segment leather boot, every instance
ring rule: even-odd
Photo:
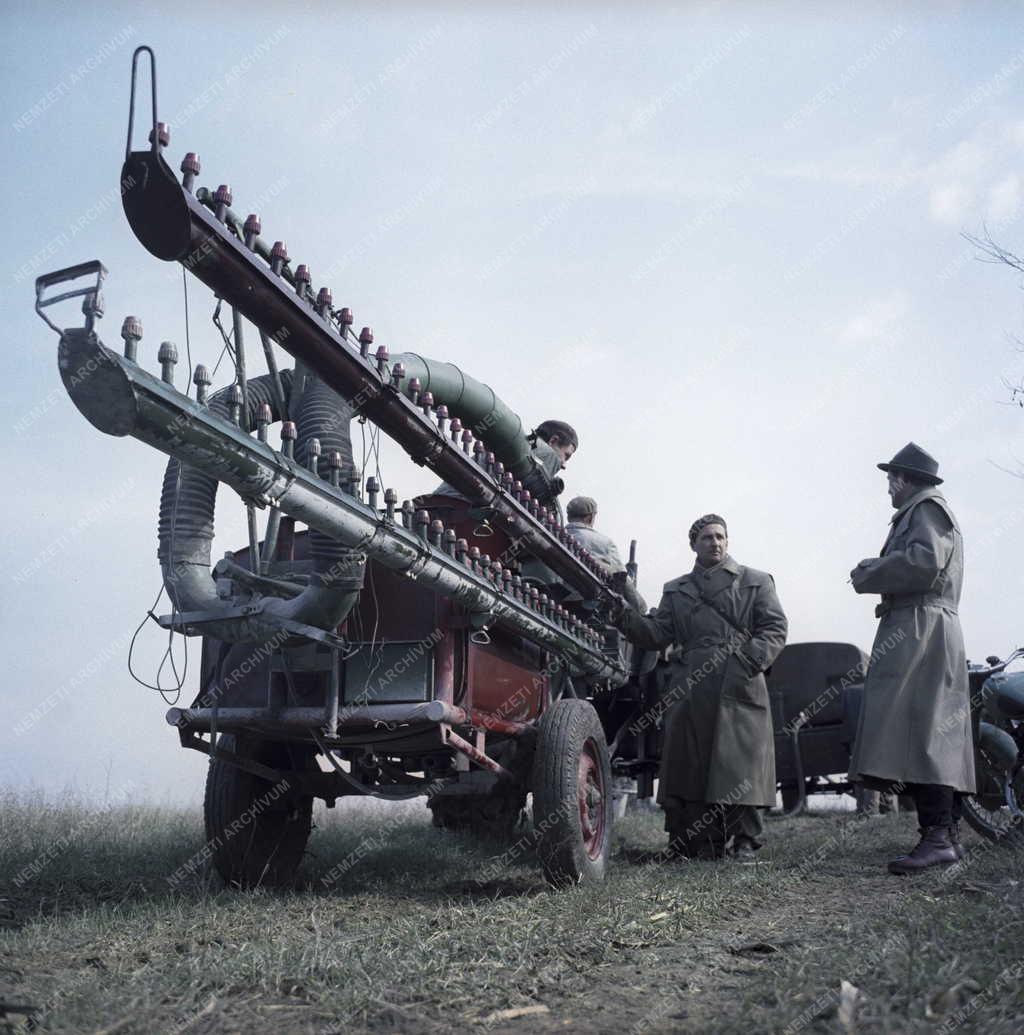
[[[947,826],[934,826],[920,829],[920,841],[910,853],[889,862],[888,869],[891,874],[904,875],[919,872],[930,867],[950,865],[958,861],[956,853],[949,839]]]
[[[958,821],[954,821],[948,829],[948,838],[958,861],[963,859],[966,854],[960,839],[960,826]]]

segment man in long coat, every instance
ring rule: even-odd
[[[758,809],[775,805],[776,789],[772,722],[764,673],[784,647],[788,626],[770,575],[738,564],[728,554],[727,525],[722,517],[709,513],[694,523],[688,537],[697,559],[692,571],[666,583],[657,613],[647,618],[625,607],[617,621],[629,640],[649,650],[673,645],[668,684],[659,706],[667,707],[658,797],[665,810],[671,851],[682,856],[719,858],[729,850],[743,856],[758,848],[764,822]]]
[[[888,474],[889,495],[896,510],[881,556],[861,561],[850,577],[857,593],[879,593],[883,600],[875,611],[880,620],[867,673],[857,735],[850,767],[851,778],[879,790],[902,784],[914,798],[920,826],[920,843],[908,854],[889,863],[890,872],[901,874],[955,862],[961,855],[958,827],[961,793],[975,791],[975,780],[966,659],[958,612],[963,576],[963,543],[958,523],[941,492],[936,459],[911,442],[890,461],[877,466]]]

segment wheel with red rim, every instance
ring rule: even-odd
[[[546,880],[557,886],[603,880],[610,846],[612,819],[611,773],[609,754],[603,730],[596,712],[588,702],[577,700],[562,700],[553,705],[541,718],[533,768],[533,817],[539,855]]]

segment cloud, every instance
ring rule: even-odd
[[[1014,219],[1019,212],[1021,200],[1021,187],[1020,178],[1016,173],[1011,173],[991,187],[988,193],[987,218],[989,223],[999,223]]]
[[[947,183],[940,186],[934,187],[929,191],[929,212],[933,219],[938,222],[953,225],[962,223],[970,208],[973,198],[972,193],[964,183]]]
[[[866,307],[846,321],[839,330],[839,338],[844,344],[855,345],[895,339],[901,330],[910,308],[907,296],[902,292],[896,292],[889,296],[872,301]]]

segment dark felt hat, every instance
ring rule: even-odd
[[[911,442],[899,450],[889,463],[881,463],[877,465],[880,470],[902,472],[911,474],[933,485],[942,484],[943,479],[938,476],[938,462],[928,453],[915,443]]]

